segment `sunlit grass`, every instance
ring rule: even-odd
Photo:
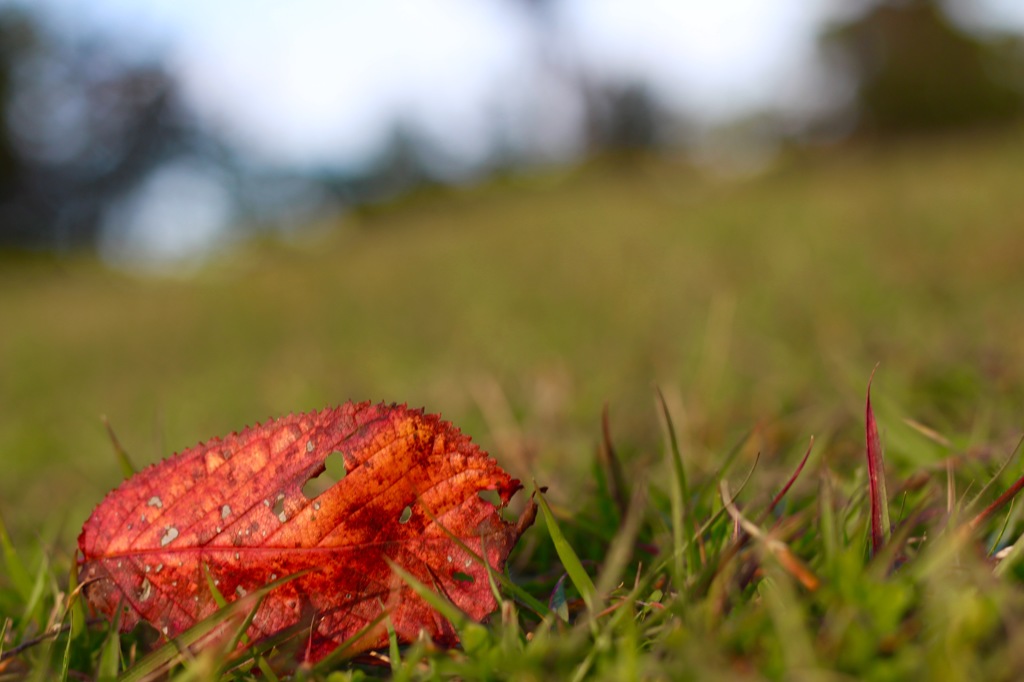
[[[670,499],[677,480],[653,474],[673,468],[654,464],[630,478],[651,483],[635,490],[624,513],[604,487],[572,513],[537,494],[542,520],[510,564],[515,589],[506,590],[490,623],[481,627],[397,566],[397,573],[456,626],[463,646],[440,652],[426,640],[349,660],[341,653],[318,665],[297,666],[293,658],[305,632],[302,628],[243,652],[234,649],[262,594],[228,605],[169,644],[160,647],[146,628],[120,636],[103,622],[89,622],[76,592],[64,591],[64,567],[54,567],[45,553],[12,548],[4,554],[11,583],[0,591],[6,613],[0,678],[71,679],[82,673],[133,680],[153,679],[170,671],[172,679],[361,679],[389,674],[398,679],[831,679],[834,675],[865,679],[903,679],[912,674],[973,679],[1013,679],[1023,663],[1017,653],[1024,593],[1019,554],[991,541],[1019,524],[1019,514],[1007,507],[999,470],[978,481],[954,464],[929,476],[893,476],[900,512],[891,537],[873,553],[863,452],[855,474],[843,477],[816,455],[807,469],[781,481],[767,481],[760,472],[722,471],[692,478],[690,519]],[[700,530],[680,535],[674,526],[692,521]],[[677,562],[694,542],[697,560]],[[978,505],[998,498],[1002,505],[978,512]],[[607,460],[598,471],[606,479],[613,468]],[[955,492],[976,486],[978,493]]]
[[[0,573],[0,645],[5,653],[0,676],[36,675],[132,669],[154,645],[152,632],[113,637],[72,599],[67,579],[77,530],[94,504],[122,478],[122,465],[100,417],[105,414],[136,466],[270,416],[356,399],[407,401],[452,419],[520,479],[546,486],[549,509],[510,559],[510,579],[534,601],[508,594],[487,628],[466,625],[463,650],[437,654],[425,643],[382,655],[385,667],[340,662],[342,679],[368,676],[567,679],[781,678],[789,671],[898,680],[923,669],[935,676],[1010,679],[1023,668],[1020,551],[1008,551],[998,567],[987,557],[1014,542],[1020,531],[1020,504],[1000,509],[964,544],[952,544],[948,530],[990,480],[972,513],[995,500],[1020,474],[1013,453],[1024,412],[1024,248],[1023,137],[1010,135],[910,143],[890,149],[854,148],[790,157],[763,177],[725,181],[706,178],[670,161],[645,161],[625,169],[599,165],[544,182],[519,180],[413,198],[400,205],[339,218],[337,228],[307,243],[255,245],[213,262],[193,280],[142,280],[105,270],[87,258],[18,260],[0,262],[0,407],[0,514],[11,534]],[[872,395],[886,457],[893,553],[870,559],[863,409],[867,376],[880,363]],[[814,435],[808,466],[770,517],[761,518]],[[245,680],[254,666],[286,674],[288,658],[269,651],[226,674]],[[760,531],[735,550],[738,519],[723,505],[723,479],[742,517]],[[183,675],[198,679],[226,663],[206,656],[185,664]],[[821,585],[811,591],[787,560],[796,559]],[[601,412],[608,403],[610,446],[602,436]]]

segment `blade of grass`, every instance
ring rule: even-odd
[[[750,537],[741,531],[740,536],[718,555],[718,560],[714,562],[708,562],[703,566],[701,574],[691,590],[691,596],[704,596],[714,580],[721,570],[743,547]],[[723,506],[698,529],[697,535],[702,536],[710,530],[718,520],[727,513],[727,506]],[[751,479],[760,459],[760,453],[758,453],[752,466],[729,502],[733,504]]]
[[[541,618],[547,617],[551,612],[545,604],[517,585],[505,574],[498,574],[502,587],[515,601],[529,609]]]
[[[347,650],[371,632],[387,619],[389,615],[387,611],[383,610],[377,616],[354,634],[343,642],[329,654],[315,664],[312,668],[313,673],[325,672],[336,667],[338,663],[346,659]]]
[[[11,618],[5,616],[0,624],[0,662],[5,661],[4,654],[5,654],[4,645],[7,640],[6,638],[8,629],[12,626],[13,622]]]
[[[162,646],[146,655],[120,678],[120,682],[142,682],[155,679],[186,658],[191,650],[203,646],[205,642],[219,640],[231,626],[232,621],[244,622],[247,616],[262,599],[274,589],[301,576],[309,571],[302,571],[277,579],[220,609]]]
[[[1016,496],[1024,486],[1024,475],[1023,475],[994,501],[972,519],[968,524],[968,529],[972,532],[975,530],[999,509]]]
[[[101,415],[101,419],[107,432],[119,464],[123,476],[126,479],[134,475],[137,471],[130,458],[127,452],[120,442],[109,421],[106,415]]]
[[[248,600],[255,592],[248,596],[216,612],[145,656],[118,678],[119,682],[148,682],[162,677],[174,666],[191,657],[191,652],[221,638],[234,620],[243,618],[241,608],[252,603]]]
[[[807,628],[803,611],[803,602],[798,596],[785,570],[779,570],[785,566],[770,566],[766,567],[766,578],[758,585],[758,592],[764,600],[775,629],[787,671],[792,679],[819,679],[815,673],[818,669],[812,637]]]
[[[997,535],[993,541],[987,553],[987,556],[991,556],[996,550],[1003,537],[1013,515],[1013,510],[1015,502],[1015,499],[1011,499],[1009,508],[1003,522]]]
[[[1024,557],[1024,541],[1019,539],[1016,543],[1010,547],[1008,552],[1002,557],[999,563],[995,566],[994,573],[997,577],[1002,577],[1006,575],[1019,564]]]
[[[80,588],[78,584],[77,563],[73,562],[69,574],[69,594],[61,621],[62,628],[65,619],[69,619],[68,634],[61,666],[60,680],[67,680],[70,664],[72,643],[85,632],[85,612],[80,599]],[[0,641],[2,641],[2,635],[0,635]]]
[[[1024,442],[1024,435],[1017,442],[1010,454],[1000,465],[994,474],[990,477],[986,483],[964,508],[965,512],[970,510],[977,506],[977,505],[984,495],[999,479],[1016,455]]]
[[[7,575],[22,601],[27,603],[32,592],[33,582],[29,573],[13,545],[2,516],[0,514],[0,547],[3,553],[5,565],[7,569]]]
[[[497,573],[487,561],[437,519],[433,512],[418,498],[419,507],[431,521],[435,523],[453,542],[469,556],[471,560],[484,567],[488,574],[496,600],[500,603],[501,597],[494,584],[495,579],[505,589],[529,608],[542,617],[548,613],[547,607],[541,602],[514,584],[508,576],[503,573]],[[526,508],[521,514],[516,525],[517,541],[529,527],[533,525],[538,509],[535,499],[531,497]]]
[[[697,482],[690,494],[699,500],[707,490],[712,489],[716,486],[718,481],[725,477],[725,476],[735,461],[742,452],[744,447],[758,430],[761,425],[755,425],[741,436],[733,445],[723,459],[721,464],[712,476],[701,482]]]
[[[235,650],[241,640],[239,634],[247,632],[258,611],[258,607],[250,610],[246,618],[236,629],[235,633],[230,639],[228,644],[221,647],[222,657],[227,660],[220,666],[223,672],[234,669],[243,669],[251,666],[258,658],[266,656],[273,650],[281,648],[290,643],[297,652],[298,647],[297,640],[308,633],[314,621],[310,618],[308,623],[301,621],[271,635],[261,638],[252,644],[246,644],[243,649]],[[234,645],[229,644],[234,641]]]
[[[400,674],[401,662],[401,653],[399,648],[397,634],[389,617],[385,620],[388,637],[389,649],[389,661],[393,678]]]
[[[804,455],[797,468],[761,515],[759,521],[762,522],[772,513],[788,492],[801,473],[808,460],[814,445],[814,436],[812,435],[809,443]]]
[[[587,655],[581,663],[577,667],[573,674],[570,678],[570,682],[582,682],[593,665],[593,663],[597,653],[597,648],[595,647],[590,649]]]
[[[932,442],[937,444],[949,450],[953,449],[953,445],[950,440],[935,430],[911,418],[904,417],[902,421],[908,426]]]
[[[46,589],[49,576],[49,555],[43,554],[41,561],[42,565],[38,568],[33,585],[24,609],[24,617],[26,621],[31,620],[45,625],[46,617]]]
[[[206,562],[202,562],[202,568],[207,586],[219,610],[226,607],[228,602],[227,601],[217,586]]]
[[[597,594],[608,594],[618,582],[632,555],[636,539],[642,523],[646,506],[647,498],[645,481],[639,479],[635,488],[618,532],[609,547],[598,578],[596,590]]]
[[[946,472],[946,479],[947,483],[946,490],[947,495],[946,506],[947,515],[952,520],[956,506],[955,470],[952,459],[947,459],[945,468]]]
[[[270,682],[279,682],[280,679],[263,656],[259,656],[256,660],[259,669],[264,679]]]
[[[832,482],[827,471],[822,471],[819,480],[818,508],[819,512],[819,532],[822,542],[821,546],[823,551],[824,563],[828,570],[830,575],[835,573],[838,554],[840,533],[837,524],[835,509],[835,495]]]
[[[96,670],[98,679],[115,679],[120,671],[121,654],[120,647],[120,631],[121,615],[123,611],[123,602],[116,610],[108,632],[102,644]]]
[[[485,567],[490,577],[498,581],[503,589],[510,593],[516,599],[543,618],[550,611],[545,605],[517,585],[504,573],[498,573],[474,550],[442,524],[438,522],[432,511],[421,502],[420,507],[431,521],[435,522],[446,535],[475,562]],[[517,538],[521,536],[534,522],[537,511],[537,505],[532,497],[527,507],[522,513],[517,523]],[[496,598],[500,601],[500,596]]]
[[[730,515],[743,530],[763,547],[766,552],[772,556],[783,570],[797,580],[809,591],[816,591],[820,586],[820,581],[814,573],[793,553],[785,543],[768,535],[755,524],[744,517],[733,501],[735,497],[730,494],[727,481],[723,479],[720,483],[720,493],[724,504]]]
[[[672,517],[673,556],[675,560],[675,576],[681,585],[685,583],[687,567],[694,568],[700,563],[691,516],[688,487],[685,470],[674,427],[664,395],[659,387],[655,390],[660,407],[668,442],[668,453],[674,474],[670,485]]]
[[[480,641],[487,639],[485,628],[471,618],[439,592],[422,583],[413,575],[391,560],[387,559],[389,566],[414,592],[451,623],[458,631],[464,648],[467,644],[467,640]],[[393,661],[397,658],[397,639],[392,651]]]
[[[242,641],[248,642],[247,632],[258,610],[263,603],[266,595],[259,598],[249,611],[245,618],[236,629],[235,633],[229,641],[228,645],[224,649],[226,654],[235,650]]]
[[[471,620],[464,612],[436,591],[428,587],[401,566],[386,556],[385,559],[392,570],[422,599],[447,620],[457,627]]]
[[[739,536],[720,554],[717,561],[706,565],[692,592],[696,596],[703,596],[726,564],[732,560],[746,545],[751,536],[741,529]],[[780,491],[773,499],[770,504],[761,514],[758,521],[759,524],[768,516],[781,501],[798,477],[808,460],[814,441],[813,435],[803,458],[794,472]],[[727,513],[728,505],[733,505],[749,481],[760,459],[759,452],[753,465],[735,493],[722,508],[717,511],[709,521],[704,524],[697,534],[702,535],[723,515]],[[720,483],[726,480],[721,478]]]
[[[606,402],[602,411],[602,441],[598,451],[602,463],[608,472],[608,479],[609,491],[616,504],[621,519],[625,518],[629,502],[629,494],[621,464],[613,444],[610,430],[609,409]]]
[[[77,562],[72,562],[69,574],[68,586],[69,592],[69,607],[71,614],[71,624],[70,639],[76,639],[85,631],[87,615],[83,601],[80,596],[81,587],[79,583]]]
[[[560,529],[544,496],[534,481],[533,485],[536,498],[557,554],[562,564],[583,600],[589,611],[594,612],[596,591],[594,584],[584,568],[580,560]]]
[[[887,541],[890,531],[890,525],[883,456],[876,422],[871,403],[871,386],[874,375],[874,369],[868,383],[865,414],[867,450],[867,462],[869,481],[871,553],[876,555]]]

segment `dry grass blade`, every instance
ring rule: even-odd
[[[908,417],[904,417],[902,421],[908,426],[929,440],[945,448],[950,449],[954,447],[951,441],[937,431],[925,425],[918,421]]]
[[[725,548],[712,570],[706,572],[695,588],[695,594],[703,594],[726,564],[732,560],[749,541],[751,536],[742,529],[732,543]],[[758,523],[762,523],[780,503],[800,475],[808,460],[814,444],[813,435],[800,463],[780,490],[773,498],[769,505],[761,513],[758,518]],[[733,503],[746,484],[746,479],[729,502]],[[724,507],[722,511],[727,511],[728,507]],[[752,474],[753,468],[747,478]]]
[[[820,586],[820,580],[789,548],[785,543],[765,533],[755,524],[744,517],[734,502],[734,498],[730,495],[727,482],[723,479],[720,483],[720,491],[723,503],[727,511],[737,524],[751,537],[760,543],[776,560],[783,569],[810,591],[816,591]]]

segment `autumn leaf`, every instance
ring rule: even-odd
[[[297,576],[272,590],[258,609],[247,633],[252,642],[303,624],[309,636],[299,655],[316,661],[386,612],[389,618],[360,638],[349,651],[353,653],[386,645],[388,621],[401,641],[412,641],[423,631],[442,647],[458,644],[456,629],[415,593],[391,566],[396,566],[445,597],[472,619],[481,620],[497,608],[485,564],[500,572],[511,549],[533,518],[531,506],[517,524],[502,519],[499,508],[479,496],[482,491],[496,491],[502,508],[521,486],[455,427],[436,416],[392,404],[347,403],[340,407],[282,418],[192,447],[136,474],[107,496],[86,522],[79,538],[81,578],[89,604],[112,619],[120,606],[123,632],[144,619],[167,637],[174,637],[218,610],[215,591],[230,603],[284,576]],[[305,484],[325,471],[325,459],[334,451],[344,456],[345,477],[311,500],[303,494]]]

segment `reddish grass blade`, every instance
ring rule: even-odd
[[[783,569],[802,584],[809,591],[816,591],[821,585],[820,580],[789,548],[783,541],[773,538],[764,532],[755,524],[745,518],[735,504],[734,497],[730,498],[727,482],[723,479],[720,483],[720,489],[724,507],[737,524],[741,527],[746,538],[752,538],[760,543],[766,551],[775,558]]]
[[[1016,480],[1014,484],[970,521],[968,527],[972,532],[988,519],[999,509],[1015,497],[1024,486],[1024,475]]]
[[[801,473],[808,460],[814,445],[814,438],[812,434],[808,447],[803,457],[798,466],[785,484],[775,496],[761,515],[761,522],[771,514],[786,495]]]
[[[872,556],[878,553],[887,541],[890,529],[883,456],[876,422],[871,404],[871,386],[874,375],[874,369],[868,382],[866,406],[866,435],[871,525],[871,538]]]

